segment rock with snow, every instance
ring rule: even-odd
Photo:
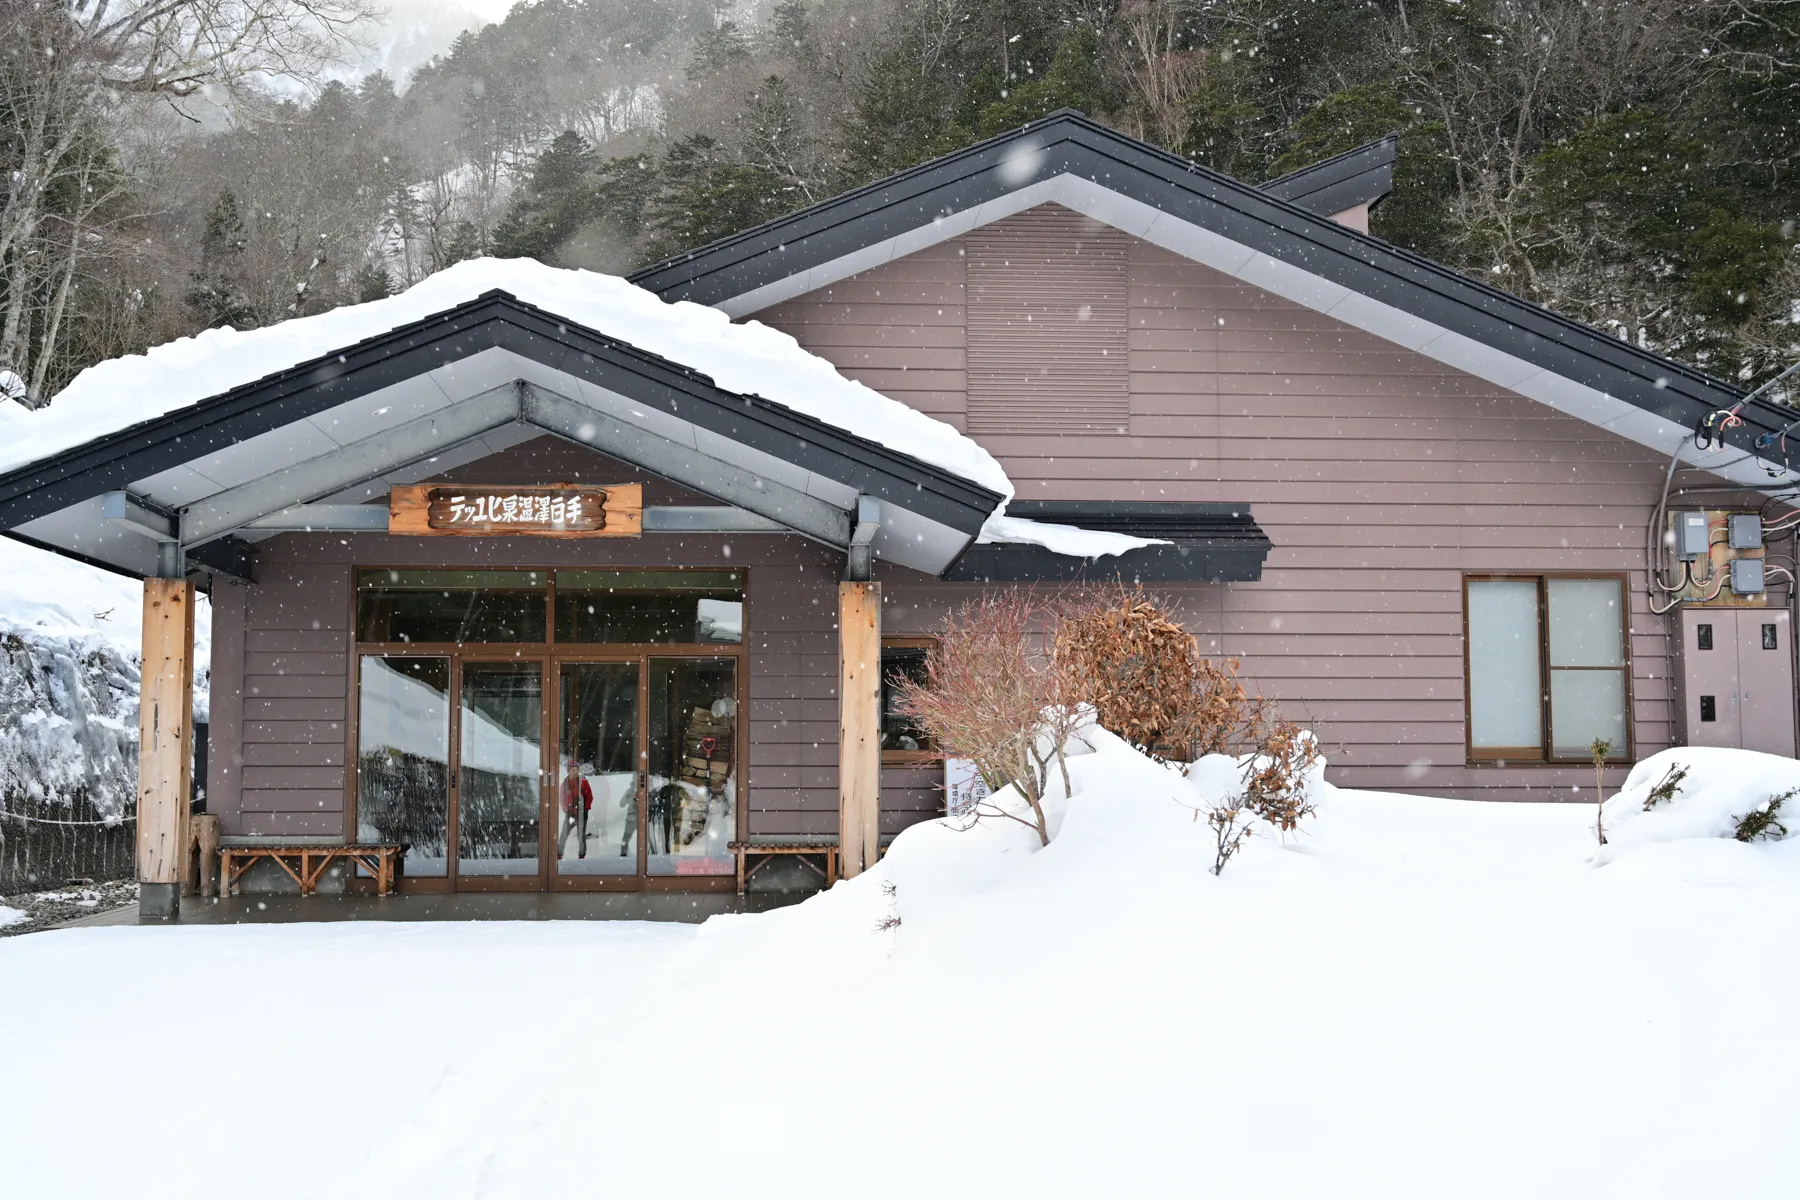
[[[68,802],[85,797],[103,817],[128,815],[135,792],[142,605],[142,582],[64,558],[0,536],[0,809],[13,800]],[[210,604],[196,604],[195,720],[206,721],[209,707]]]

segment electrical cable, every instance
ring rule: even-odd
[[[1649,599],[1650,611],[1655,615],[1664,615],[1688,601],[1688,597],[1678,595],[1666,606],[1662,608],[1657,608],[1654,594]],[[1683,582],[1674,588],[1665,590],[1680,592],[1692,583],[1691,567],[1685,560],[1682,564],[1683,576]]]
[[[1800,369],[1800,361],[1796,361],[1776,376],[1754,390],[1739,401],[1739,406],[1784,380]],[[1800,417],[1773,434],[1766,433],[1758,436],[1752,444],[1758,449],[1762,449],[1785,437],[1800,426]]]

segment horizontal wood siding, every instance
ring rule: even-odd
[[[1181,591],[1189,623],[1219,652],[1239,656],[1252,684],[1319,729],[1331,756],[1330,778],[1345,785],[1501,799],[1576,798],[1592,774],[1572,767],[1468,765],[1464,741],[1462,582],[1463,572],[1625,571],[1631,580],[1632,732],[1639,757],[1668,745],[1675,732],[1667,622],[1649,613],[1644,594],[1643,532],[1667,462],[1641,446],[1142,241],[1126,238],[1129,420],[1122,432],[1097,427],[1065,437],[1030,419],[1001,430],[970,426],[968,394],[933,394],[925,409],[968,428],[1003,463],[1023,499],[1247,501],[1274,544],[1260,582]],[[1070,218],[1048,205],[758,313],[855,377],[880,388],[891,376],[861,366],[858,353],[878,345],[911,347],[910,378],[966,376],[970,363],[944,324],[954,318],[955,266],[1001,243],[1015,247],[1021,275],[1057,250],[1027,242],[1070,227]],[[915,602],[895,623],[925,627],[957,598],[902,571],[883,574],[896,602]],[[1048,347],[1030,341],[1051,374],[1088,369],[1087,347]],[[942,310],[897,309],[893,298],[930,272]]]
[[[259,555],[256,583],[236,588],[244,597],[241,679],[242,722],[238,739],[240,776],[235,810],[221,813],[229,833],[284,836],[345,834],[345,812],[350,644],[349,611],[353,572],[342,555]],[[315,537],[310,542],[329,544],[338,539]]]
[[[241,740],[245,708],[242,686],[243,661],[248,637],[245,625],[249,586],[222,576],[216,580],[210,596],[212,610],[209,712],[206,785],[208,813],[219,814],[227,823],[236,821],[241,805],[241,769],[245,759]]]

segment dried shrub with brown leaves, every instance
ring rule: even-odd
[[[1243,771],[1245,802],[1258,817],[1285,833],[1296,831],[1301,820],[1317,812],[1307,792],[1307,776],[1320,757],[1314,736],[1288,720],[1273,720],[1260,732],[1253,754],[1246,760]]]
[[[1139,589],[1118,588],[1065,597],[1059,606],[1052,650],[1066,691],[1093,704],[1098,724],[1133,744],[1170,758],[1188,760],[1212,753],[1228,753],[1252,739],[1264,715],[1261,700],[1250,696],[1237,677],[1237,660],[1210,661],[1201,654],[1196,639]]]
[[[942,755],[971,759],[992,794],[1012,786],[1030,808],[1028,821],[991,804],[978,805],[975,816],[1019,819],[1049,844],[1043,802],[1052,767],[1060,769],[1065,794],[1071,789],[1063,748],[1090,718],[1134,744],[1176,760],[1221,753],[1243,757],[1242,786],[1230,797],[1202,809],[1217,837],[1216,874],[1261,820],[1287,833],[1315,811],[1307,796],[1307,775],[1319,758],[1315,739],[1248,692],[1237,676],[1238,663],[1207,661],[1192,636],[1138,589],[1086,590],[1039,598],[1015,587],[988,592],[964,605],[946,620],[927,659],[925,682],[899,681],[898,705],[920,723]]]
[[[1218,799],[1194,807],[1195,820],[1204,815],[1215,836],[1215,861],[1211,870],[1216,877],[1254,832],[1258,819],[1285,833],[1294,832],[1303,819],[1316,813],[1308,792],[1308,774],[1320,758],[1316,738],[1289,720],[1270,719],[1259,727],[1253,749],[1243,756],[1241,789]]]
[[[1056,626],[1052,650],[1058,666],[1074,688],[1094,706],[1099,724],[1135,745],[1160,751],[1180,745],[1186,718],[1184,704],[1201,661],[1195,639],[1138,591],[1121,591],[1113,596],[1098,593],[1066,600]]]

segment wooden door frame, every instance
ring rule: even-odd
[[[647,756],[649,659],[734,658],[737,711],[734,734],[739,756],[734,797],[736,837],[743,838],[748,822],[748,674],[752,568],[730,565],[608,566],[619,571],[727,571],[742,579],[742,630],[736,643],[557,643],[555,597],[557,572],[589,570],[589,566],[426,567],[375,562],[351,564],[346,619],[350,642],[346,719],[345,838],[354,843],[357,829],[357,757],[360,747],[360,663],[364,657],[439,657],[450,659],[450,765],[446,806],[447,865],[444,877],[399,877],[400,893],[632,891],[732,891],[735,876],[650,876],[647,871],[646,813],[639,807],[639,866],[636,875],[558,877],[550,861],[556,797],[553,768],[540,765],[540,868],[535,887],[521,888],[511,878],[499,887],[463,887],[457,870],[460,835],[460,723],[462,666],[466,662],[541,660],[547,698],[542,707],[541,764],[548,763],[551,749],[560,753],[560,696],[548,690],[560,686],[560,666],[567,661],[635,661],[639,663],[639,753]],[[545,577],[545,640],[541,642],[487,643],[365,642],[357,638],[357,580],[362,571],[381,570],[501,570],[542,573]]]
[[[488,643],[478,651],[455,656],[452,661],[451,748],[451,780],[447,822],[451,838],[447,878],[450,892],[473,894],[488,893],[544,892],[547,867],[544,855],[546,811],[550,795],[546,757],[550,712],[548,689],[551,661],[547,655],[536,653],[497,654]],[[461,796],[460,791],[463,669],[470,664],[520,665],[529,662],[538,664],[540,679],[538,838],[538,869],[530,884],[521,885],[522,876],[471,876],[464,880],[460,867]]]

